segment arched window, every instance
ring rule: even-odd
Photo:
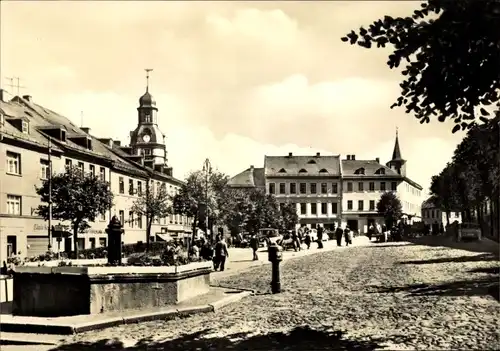
[[[323,168],[324,169],[322,169],[318,172],[323,173],[328,173],[328,171],[327,170]]]
[[[316,161],[315,160],[312,160],[308,161],[308,164],[316,164]]]
[[[286,170],[283,168],[281,168],[278,173],[286,173]]]
[[[365,174],[365,170],[364,168],[360,168],[356,170],[355,173],[355,174],[359,174],[363,175]]]
[[[376,174],[385,175],[385,169],[383,168],[381,168],[377,170],[376,173]]]
[[[301,169],[300,168],[299,173],[307,173],[307,170],[303,169]]]

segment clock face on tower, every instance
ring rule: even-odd
[[[151,139],[149,134],[144,134],[142,138],[145,143],[148,143],[150,140]]]

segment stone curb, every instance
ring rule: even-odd
[[[213,310],[214,312],[225,306],[226,306],[232,303],[240,300],[244,298],[245,297],[252,295],[252,292],[248,291],[242,291],[241,293],[235,294],[231,296],[226,297],[211,304],[209,304]]]
[[[20,323],[2,323],[1,330],[3,332],[17,333],[69,335],[126,324],[130,324],[163,319],[172,319],[178,317],[186,317],[194,314],[214,312],[223,307],[239,300],[252,294],[252,292],[239,290],[241,292],[230,295],[210,304],[168,310],[164,311],[140,314],[133,315],[125,317],[112,317],[96,321],[77,324],[67,324],[29,323],[22,324]],[[0,335],[0,340],[3,340]]]

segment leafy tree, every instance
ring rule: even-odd
[[[109,188],[108,183],[91,174],[84,174],[78,167],[69,168],[63,173],[52,175],[51,179],[52,195],[52,218],[56,220],[69,221],[73,230],[74,244],[74,249],[76,257],[78,257],[78,248],[77,244],[78,234],[83,232],[89,227],[88,222],[93,222],[102,213],[110,209],[113,203],[113,195]],[[49,180],[44,180],[42,186],[36,189],[37,193],[40,197],[43,204],[38,206],[38,214],[48,221],[49,216]]]
[[[250,212],[248,215],[247,221],[244,227],[250,232],[256,232],[262,228],[274,228],[278,229],[282,227],[282,219],[277,200],[273,195],[267,194],[262,189],[256,189],[251,191],[249,197],[251,205]]]
[[[291,230],[295,229],[295,227],[299,222],[299,217],[297,211],[297,209],[295,205],[289,202],[287,202],[282,205],[281,209],[282,225],[282,229],[285,230]]]
[[[394,192],[386,192],[381,195],[380,199],[377,204],[377,209],[378,213],[384,217],[387,226],[390,228],[401,218],[402,214],[402,207],[401,203],[399,199]]]
[[[404,106],[407,113],[412,113],[423,123],[428,123],[432,115],[437,115],[440,123],[451,117],[454,121],[453,133],[471,127],[475,119],[476,109],[480,109],[481,119],[484,123],[489,112],[482,107],[496,104],[499,108],[500,71],[500,2],[496,0],[429,0],[421,4],[421,8],[414,11],[412,15],[404,18],[387,16],[374,22],[366,29],[361,27],[358,32],[352,31],[341,39],[353,45],[357,44],[365,48],[393,46],[393,50],[388,59],[387,65],[392,69],[400,66],[404,59],[408,63],[402,73],[406,77],[400,85],[402,94],[391,107]]]
[[[246,224],[250,215],[250,214],[254,207],[250,200],[250,192],[246,189],[233,189],[229,188],[224,190],[224,197],[225,201],[224,205],[221,209],[223,216],[223,222],[227,227],[232,235],[239,232]]]
[[[196,171],[189,174],[185,182],[178,193],[174,198],[173,203],[173,208],[175,213],[188,216],[193,218],[193,237],[194,239],[197,227],[205,227],[203,218],[206,210],[208,207],[209,223],[216,224],[222,223],[222,215],[221,210],[224,200],[224,192],[228,178],[225,174],[218,172],[212,172],[208,178],[208,186],[205,172],[201,171]],[[206,203],[208,197],[208,205]]]
[[[458,179],[452,164],[448,163],[447,165],[439,175],[432,177],[430,190],[433,196],[432,200],[437,207],[441,208],[446,211],[447,224],[449,224],[449,213],[452,211],[460,208],[460,200],[457,196],[458,183],[461,179]]]
[[[158,220],[167,216],[173,213],[172,208],[172,198],[168,193],[165,185],[154,187],[154,182],[147,185],[145,191],[141,193],[132,206],[131,210],[139,216],[146,216],[146,250],[149,250],[150,245],[151,229],[154,219]]]

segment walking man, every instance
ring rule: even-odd
[[[323,240],[322,242],[324,230],[323,226],[319,225],[317,229],[317,237],[318,249],[322,249],[323,247]]]
[[[340,225],[339,225],[336,229],[335,233],[336,235],[337,246],[341,246],[342,237],[343,235],[343,231]]]
[[[351,235],[350,234],[350,230],[349,226],[346,226],[345,231],[344,229],[344,234],[346,245],[346,246],[350,246],[348,245],[351,244],[351,240],[350,239]]]
[[[227,245],[224,240],[224,238],[219,235],[217,237],[217,242],[215,246],[215,271],[217,271],[220,266],[220,271],[224,271],[225,267],[226,258],[229,257],[228,248],[227,250]]]
[[[256,233],[253,233],[250,240],[250,247],[252,248],[253,254],[253,259],[254,261],[258,260],[258,256],[257,253],[259,246],[259,242],[255,234]]]

